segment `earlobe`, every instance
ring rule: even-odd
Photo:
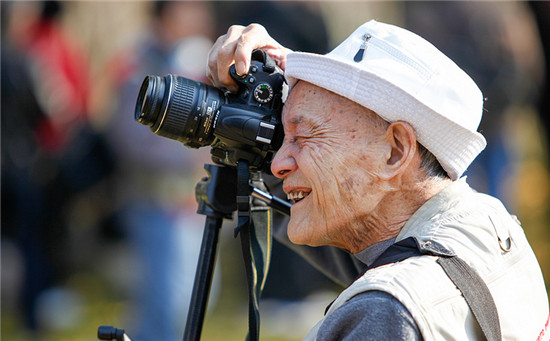
[[[386,161],[385,168],[381,175],[384,179],[388,180],[395,177],[403,174],[407,171],[408,167],[413,159],[416,151],[416,136],[413,128],[408,122],[398,121],[389,125],[386,132],[386,139],[391,149],[389,156]]]

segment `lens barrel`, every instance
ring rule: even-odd
[[[180,141],[190,147],[197,148],[208,145],[213,141],[213,126],[214,116],[218,113],[220,105],[226,101],[222,92],[203,83],[174,75],[168,75],[164,77],[154,76],[146,76],[142,84],[135,109],[135,118],[137,122],[149,126],[154,133],[163,136]]]

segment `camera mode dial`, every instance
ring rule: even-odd
[[[253,94],[256,101],[263,104],[269,103],[273,98],[273,91],[272,86],[266,83],[260,83],[254,90]]]

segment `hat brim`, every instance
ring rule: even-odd
[[[373,111],[388,122],[403,121],[410,123],[416,131],[418,141],[436,157],[443,168],[453,180],[458,179],[474,159],[486,147],[486,139],[479,133],[468,129],[445,117],[445,113],[438,113],[420,101],[413,95],[376,74],[374,70],[369,70],[364,67],[360,69],[346,61],[324,55],[299,52],[295,52],[287,55],[287,66],[284,74],[291,89],[299,79],[326,89],[351,100]],[[453,141],[453,143],[441,143],[441,141]]]

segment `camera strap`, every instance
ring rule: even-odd
[[[273,72],[276,70],[277,66],[275,60],[271,57],[264,51],[260,49],[255,49],[252,53],[251,59],[254,60],[259,61],[264,64],[264,70],[268,72]]]
[[[272,212],[270,207],[264,203],[258,200],[252,200],[250,196],[250,173],[248,161],[239,160],[237,167],[237,175],[238,177],[237,186],[238,225],[235,229],[235,237],[240,233],[241,245],[248,284],[249,304],[249,329],[247,340],[254,341],[259,340],[260,321],[259,310],[259,300],[266,281],[271,257],[272,243]],[[253,185],[258,188],[264,188],[265,186],[261,180],[252,180]]]

